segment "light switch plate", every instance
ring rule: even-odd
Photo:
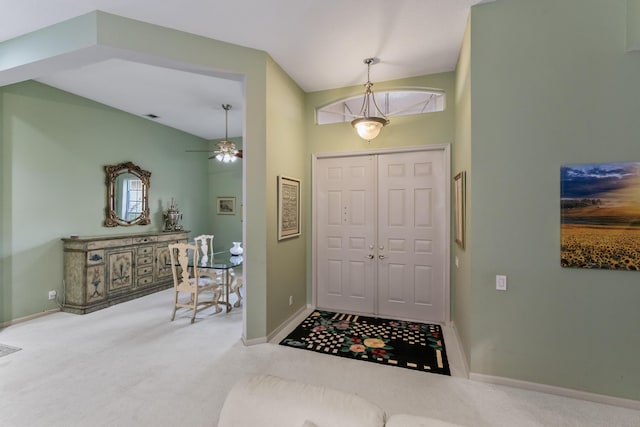
[[[505,291],[507,290],[507,279],[506,275],[496,275],[496,290]]]

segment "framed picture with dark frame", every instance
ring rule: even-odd
[[[465,247],[465,216],[466,214],[465,209],[466,187],[466,172],[463,171],[455,175],[454,179],[455,225],[455,241],[463,250]]]
[[[277,205],[278,229],[278,240],[287,239],[301,235],[301,181],[297,179],[282,176],[278,176],[278,201]]]
[[[217,197],[216,202],[216,210],[217,214],[222,215],[235,215],[236,211],[236,197]]]

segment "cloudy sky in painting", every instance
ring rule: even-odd
[[[636,162],[623,163],[591,164],[561,166],[561,198],[568,199],[597,198],[630,202],[640,195],[640,163]]]

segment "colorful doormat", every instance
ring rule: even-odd
[[[316,310],[311,314],[279,344],[333,355],[446,375],[450,375],[450,371],[441,326],[434,324],[428,324],[378,318]]]
[[[21,350],[21,348],[14,347],[2,344],[0,344],[0,357],[5,356],[14,352]]]

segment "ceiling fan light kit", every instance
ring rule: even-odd
[[[350,123],[356,130],[359,136],[363,139],[370,141],[378,136],[382,128],[390,123],[390,122],[377,105],[372,89],[373,85],[370,80],[370,66],[380,61],[376,58],[367,58],[363,61],[367,66],[367,82],[365,85],[365,93],[362,106],[360,112],[361,116]],[[371,111],[372,105],[374,109],[373,116]]]
[[[219,161],[225,163],[235,162],[237,159],[242,157],[242,153],[241,150],[237,150],[235,144],[228,140],[228,112],[233,107],[229,104],[222,104],[222,107],[225,111],[225,139],[217,143],[218,148],[210,158],[214,158]]]
[[[229,141],[225,140],[217,143],[218,149],[213,157],[215,157],[215,159],[224,163],[235,162],[238,157],[239,152],[240,151],[236,150],[235,144]]]

